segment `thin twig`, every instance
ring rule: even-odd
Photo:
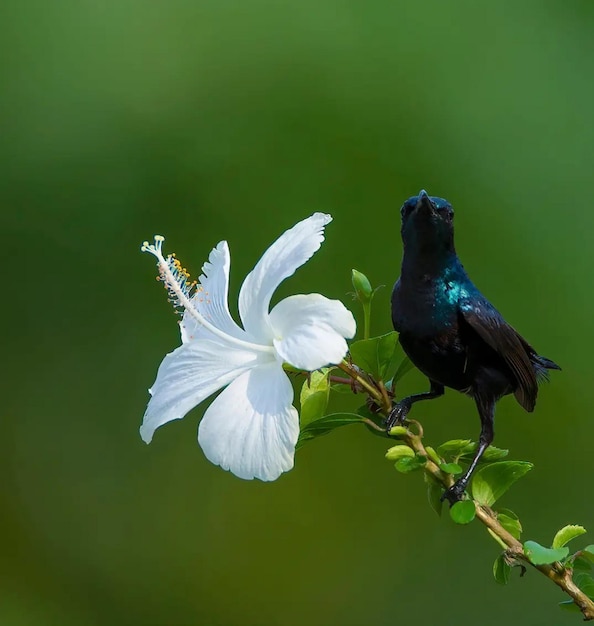
[[[385,405],[384,399],[381,393],[375,386],[370,383],[361,375],[359,369],[345,361],[344,360],[336,366],[341,369],[351,377],[355,381],[385,410],[390,410]]]
[[[343,377],[334,376],[330,376],[328,380],[332,383],[347,385],[351,385],[352,383],[352,379]]]
[[[475,500],[476,517],[507,546],[510,555],[539,571],[546,576],[570,596],[582,613],[585,621],[594,620],[594,602],[573,582],[571,570],[560,563],[540,565],[532,564],[524,551],[523,545],[501,526],[497,519],[496,514],[488,507],[478,504]]]

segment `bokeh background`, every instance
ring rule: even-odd
[[[273,484],[241,481],[207,462],[195,440],[202,407],[158,432],[150,447],[140,441],[138,429],[158,363],[179,342],[176,320],[155,280],[152,259],[139,251],[141,241],[159,232],[195,275],[217,241],[228,239],[232,255],[232,298],[263,250],[284,230],[318,209],[334,215],[323,249],[276,293],[319,292],[349,304],[350,270],[354,266],[385,287],[375,301],[373,331],[389,332],[389,293],[400,265],[399,206],[421,188],[449,199],[457,210],[457,248],[474,281],[538,350],[564,367],[541,392],[536,412],[529,416],[509,397],[499,403],[496,443],[537,467],[501,501],[520,514],[528,537],[546,544],[560,525],[579,522],[594,531],[592,488],[593,395],[592,328],[594,85],[594,7],[591,2],[493,2],[286,0],[69,0],[9,0],[1,3],[0,210],[3,267],[0,450],[0,624],[11,626],[256,625],[260,626],[431,624],[576,624],[581,617],[557,609],[562,593],[535,572],[500,588],[490,572],[499,549],[478,523],[460,528],[429,510],[420,476],[400,476],[383,457],[387,443],[354,426],[307,445],[299,452],[295,469]],[[478,435],[479,424],[471,401],[450,391],[444,399],[416,407],[430,443]],[[426,388],[423,377],[411,372],[402,383],[401,394]]]

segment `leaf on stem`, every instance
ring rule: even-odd
[[[468,524],[476,517],[476,510],[474,502],[471,500],[463,500],[455,503],[450,509],[450,516],[453,521],[458,524]]]
[[[580,608],[577,606],[573,600],[567,600],[565,601],[559,602],[559,605],[562,609],[577,613],[581,612]]]
[[[391,388],[393,389],[398,381],[404,377],[408,372],[415,368],[408,356],[405,356],[398,367],[392,379],[391,384]]]
[[[417,454],[411,457],[407,456],[398,459],[395,464],[395,468],[402,473],[409,473],[418,470],[422,468],[426,465],[427,459],[424,455]]]
[[[582,572],[574,574],[573,579],[575,583],[585,595],[587,595],[590,599],[594,599],[594,579],[590,574]]]
[[[489,446],[483,454],[479,462],[482,463],[490,463],[504,458],[509,454],[509,450],[499,448],[495,446]],[[477,443],[472,443],[472,445],[467,446],[462,452],[459,460],[468,461],[472,460],[477,447]]]
[[[450,456],[454,457],[462,453],[469,445],[473,443],[470,439],[455,439],[442,443],[437,449],[438,453],[442,456],[450,455]]]
[[[558,549],[547,548],[534,541],[527,541],[523,544],[525,554],[534,565],[538,565],[551,564],[558,561],[561,561],[568,555],[569,551],[567,547],[557,548]]]
[[[393,377],[402,361],[404,353],[398,342],[398,334],[394,331],[384,335],[368,339],[357,341],[351,344],[349,349],[352,360],[357,366],[371,375],[377,380],[387,381]]]
[[[443,505],[442,496],[443,490],[440,485],[432,480],[428,483],[428,487],[427,494],[429,503],[431,507],[439,517],[441,513]]]
[[[574,571],[583,571],[590,572],[592,569],[592,564],[591,562],[581,550],[577,554],[570,558],[570,564]]]
[[[586,533],[586,529],[584,527],[577,525],[567,525],[559,530],[556,534],[553,540],[552,544],[552,548],[559,548],[565,546],[568,542],[577,537]]]
[[[337,413],[328,415],[309,423],[301,430],[297,444],[296,449],[299,449],[305,442],[320,436],[328,434],[333,430],[342,426],[358,423],[364,423],[364,418],[356,414],[350,413]]]
[[[496,502],[510,487],[514,483],[527,473],[533,466],[531,463],[523,461],[503,461],[487,465],[477,472],[472,482],[472,497],[480,504],[490,506]]]
[[[329,376],[332,368],[324,368],[320,370],[312,372],[303,384],[300,395],[300,424],[302,429],[310,423],[319,419],[324,416],[328,404],[330,391]]]
[[[519,540],[523,529],[519,519],[513,512],[507,509],[503,509],[497,513],[497,518],[502,527],[510,533],[514,538]]]
[[[510,577],[511,571],[511,567],[506,560],[505,555],[501,553],[497,558],[494,563],[493,568],[493,574],[495,579],[497,583],[504,585],[508,583]]]
[[[409,435],[409,431],[406,427],[397,425],[397,426],[392,427],[389,433],[390,436],[395,437],[403,437]]]
[[[456,475],[462,473],[462,468],[456,463],[442,463],[439,465],[439,469],[444,472],[450,474]]]
[[[397,445],[392,447],[386,452],[385,457],[388,460],[392,461],[396,461],[402,458],[409,457],[414,457],[415,453],[413,449],[406,445],[402,444],[403,445]]]
[[[589,560],[594,562],[594,544],[593,544],[586,546],[582,551],[582,556]]]

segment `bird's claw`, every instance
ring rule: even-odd
[[[392,428],[397,425],[402,425],[405,420],[408,413],[410,410],[411,406],[410,402],[402,401],[393,406],[385,421],[385,425],[386,431],[389,434]]]
[[[465,492],[467,486],[465,481],[461,479],[445,491],[441,497],[441,501],[447,500],[451,507],[457,502],[463,499]]]

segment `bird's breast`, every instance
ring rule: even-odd
[[[429,336],[455,330],[458,324],[458,303],[463,294],[463,289],[454,281],[443,279],[429,279],[422,280],[409,284],[401,279],[395,285],[392,296],[392,319],[395,329],[401,332],[408,332],[420,336]]]
[[[404,350],[416,367],[431,379],[458,390],[464,390],[470,386],[471,380],[467,372],[467,352],[460,333],[458,303],[462,290],[455,281],[444,278],[427,280],[417,280],[409,282],[401,280],[395,285],[392,298],[392,314],[394,326],[400,333],[400,342]]]

